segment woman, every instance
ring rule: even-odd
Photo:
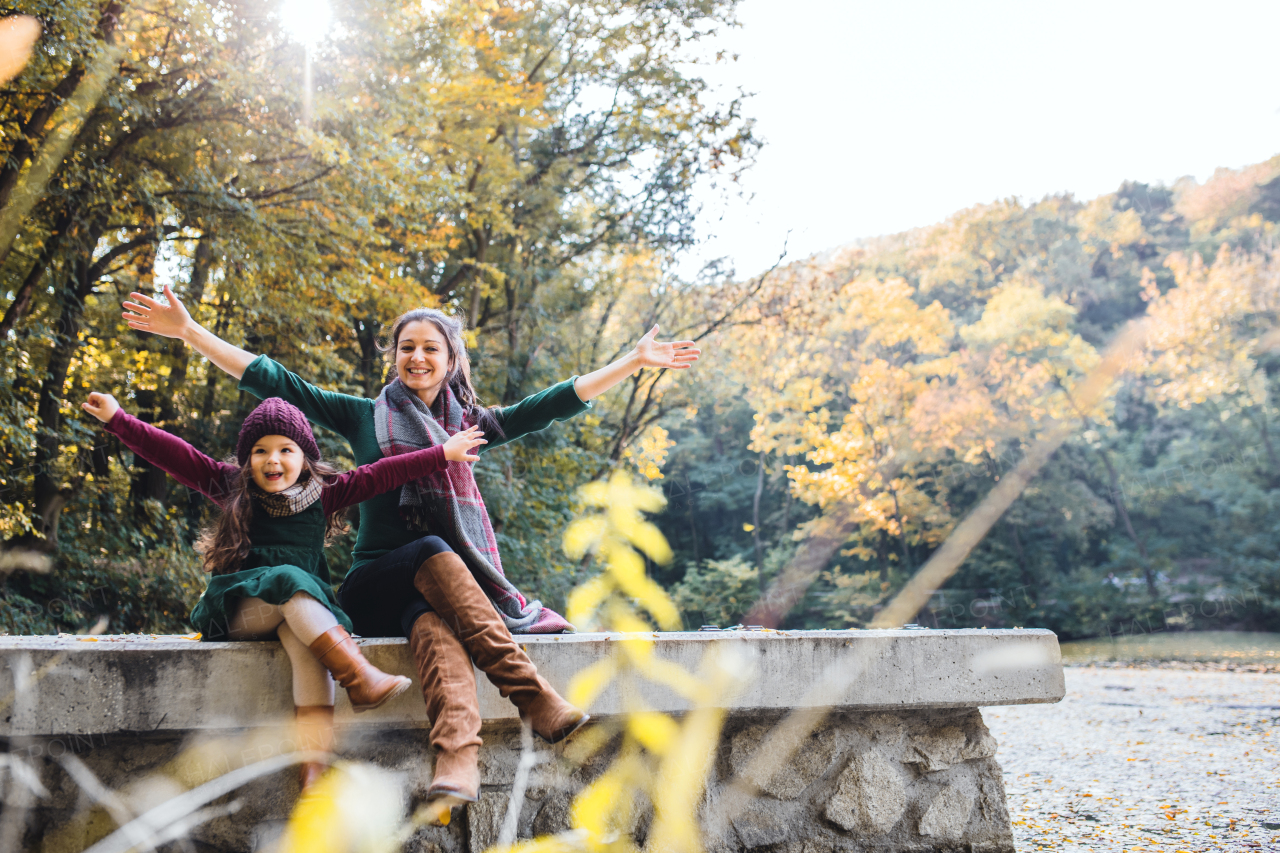
[[[446,806],[478,799],[480,722],[472,659],[548,743],[562,740],[586,722],[588,716],[565,701],[542,678],[510,633],[555,632],[570,626],[536,601],[527,602],[505,578],[487,512],[468,463],[450,463],[446,471],[364,501],[352,566],[338,598],[360,633],[368,636],[407,635],[426,701],[437,762],[426,800],[435,815]],[[347,438],[358,465],[441,443],[459,431],[480,427],[486,439],[482,452],[586,411],[593,399],[644,367],[685,369],[701,355],[691,341],[657,343],[655,325],[626,356],[595,372],[565,380],[510,407],[485,409],[478,405],[459,321],[433,309],[415,309],[399,317],[392,326],[387,354],[396,374],[374,401],[320,390],[270,360],[226,343],[196,323],[166,285],[166,304],[134,292],[123,316],[132,328],[182,340],[240,381],[240,388],[261,397],[280,397],[301,409],[312,421]]]

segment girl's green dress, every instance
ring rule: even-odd
[[[280,517],[267,516],[265,512],[256,512],[251,523],[249,537],[253,544],[242,569],[234,573],[212,577],[205,592],[191,613],[190,622],[208,640],[227,640],[230,621],[240,601],[247,598],[257,598],[274,605],[283,604],[299,592],[306,593],[327,606],[346,630],[353,631],[351,621],[338,604],[332,589],[329,569],[324,554],[323,545],[326,522],[321,502],[317,501],[295,515]]]

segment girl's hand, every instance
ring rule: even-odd
[[[690,341],[659,342],[654,339],[660,327],[656,325],[641,338],[633,351],[639,367],[650,367],[672,369],[687,369],[698,360],[701,351]]]
[[[475,447],[488,443],[477,425],[466,430],[456,433],[443,445],[446,459],[450,461],[469,462],[477,462],[480,456],[469,453]]]
[[[127,310],[121,315],[131,328],[160,335],[169,338],[182,338],[194,325],[189,313],[167,284],[162,288],[168,305],[135,291],[129,295],[135,302],[126,301],[122,304]]]
[[[89,395],[87,401],[82,404],[82,408],[103,423],[109,422],[120,407],[113,395],[94,392]]]

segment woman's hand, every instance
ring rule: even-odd
[[[241,379],[256,356],[219,338],[195,322],[169,286],[165,284],[163,291],[168,305],[138,292],[130,293],[133,302],[125,301],[123,317],[131,328],[165,337],[181,339],[221,369],[237,379]]]
[[[660,327],[656,325],[639,340],[633,351],[636,357],[637,367],[648,367],[672,369],[687,369],[698,360],[701,352],[692,341],[659,342],[654,339]]]
[[[108,423],[119,409],[119,404],[112,395],[92,391],[86,402],[82,403],[82,408],[103,423]]]
[[[574,387],[580,400],[587,402],[608,390],[643,368],[648,367],[664,369],[686,369],[699,359],[701,351],[690,341],[659,342],[654,339],[660,327],[656,325],[639,340],[634,349],[625,356],[602,368],[575,380]]]
[[[183,338],[195,326],[189,313],[167,284],[163,290],[167,305],[136,291],[129,295],[135,302],[126,301],[122,304],[127,310],[122,315],[131,328],[169,338]]]
[[[488,443],[478,425],[465,430],[456,433],[448,439],[443,446],[446,459],[450,461],[463,462],[477,462],[480,456],[469,453],[475,447]]]

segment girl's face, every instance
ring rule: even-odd
[[[261,438],[253,446],[250,456],[251,473],[254,481],[264,492],[271,493],[283,491],[296,483],[303,469],[304,455],[300,447],[291,439],[278,435],[269,435]]]
[[[449,372],[451,365],[445,336],[435,324],[428,321],[415,321],[405,325],[401,331],[395,350],[395,366],[400,381],[429,405],[433,403]]]

